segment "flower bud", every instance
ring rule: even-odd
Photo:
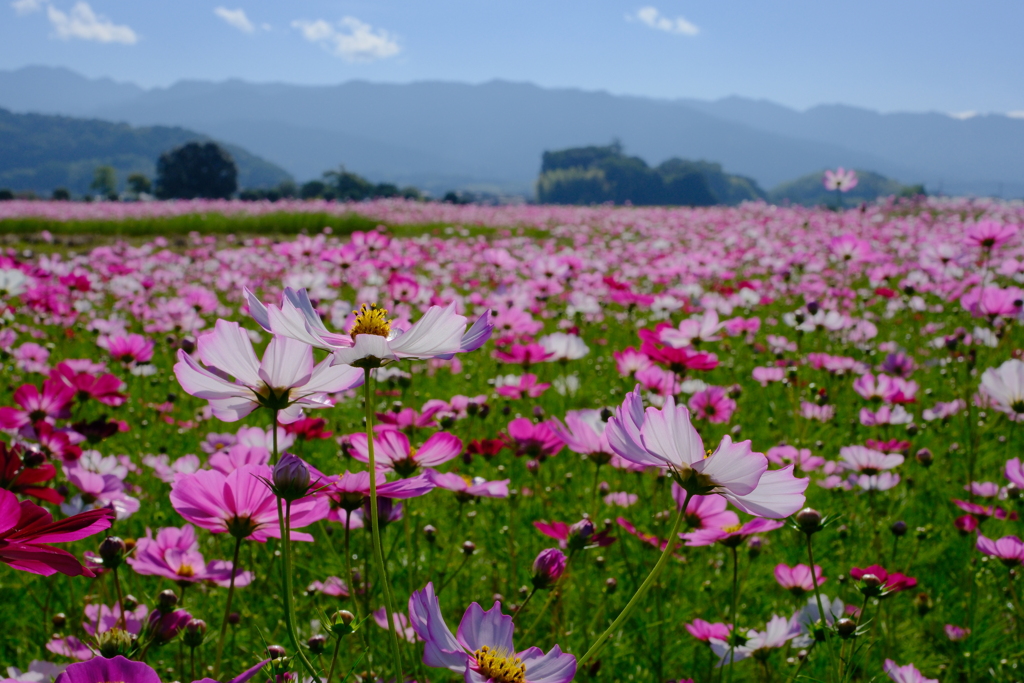
[[[822,515],[817,511],[809,507],[803,509],[796,514],[796,523],[805,534],[810,535],[821,530]]]
[[[103,566],[114,570],[122,564],[127,548],[124,541],[117,537],[111,536],[104,539],[104,541],[100,544],[98,552],[103,562]]]
[[[891,532],[894,536],[898,537],[902,537],[906,534],[908,529],[907,524],[903,521],[896,521],[891,527]]]
[[[600,417],[603,422],[607,422],[614,416],[614,412],[608,407],[601,408]]]
[[[346,610],[339,610],[334,613],[331,618],[332,623],[329,629],[331,633],[339,637],[353,633],[355,629],[351,625],[356,617],[350,612]]]
[[[930,467],[934,459],[931,451],[925,447],[917,451],[915,457],[916,461],[921,465],[925,467]]]
[[[861,579],[861,593],[869,597],[876,597],[882,593],[882,581],[875,574],[864,574]]]
[[[124,596],[122,601],[122,605],[125,610],[130,611],[134,610],[138,606],[139,602],[133,595],[129,594]]]
[[[236,612],[232,612],[228,615],[227,620],[230,625],[237,625],[241,622],[241,617],[240,613]]]
[[[195,648],[201,646],[205,639],[207,631],[207,626],[206,622],[200,619],[194,618],[188,621],[185,625],[182,639],[185,645],[191,648]]]
[[[1012,482],[1005,487],[1006,494],[1008,499],[1016,500],[1021,497],[1021,488]]]
[[[854,636],[858,625],[852,619],[846,618],[841,618],[836,623],[836,629],[838,634],[841,638],[848,639]]]
[[[475,544],[471,541],[466,540],[462,545],[462,552],[468,556],[472,556],[475,552],[476,548]]]
[[[97,646],[101,656],[106,659],[110,659],[117,656],[128,657],[133,653],[136,648],[137,642],[137,636],[119,628],[112,628],[96,635]]]
[[[166,589],[158,595],[157,602],[158,608],[160,611],[167,612],[173,609],[173,607],[178,603],[178,596],[172,589]]]
[[[427,524],[429,525],[424,526],[422,531],[427,542],[432,543],[436,542],[436,534],[437,530],[434,526]]]
[[[307,645],[311,653],[315,655],[323,654],[326,648],[327,638],[324,634],[318,634],[311,637],[307,640]]]
[[[63,613],[56,613],[51,619],[52,624],[56,629],[61,630],[65,627],[67,622],[66,615]]]
[[[599,555],[594,560],[595,566],[599,569],[604,569],[606,562],[606,557]]]
[[[923,592],[921,592],[915,597],[914,604],[920,616],[924,616],[933,609],[933,602],[929,595]]]
[[[533,576],[531,581],[535,589],[548,589],[555,585],[565,571],[567,560],[564,554],[558,548],[549,548],[540,552],[533,563]]]
[[[46,455],[42,452],[33,450],[27,452],[23,455],[22,460],[24,467],[29,469],[38,467],[46,461]]]
[[[581,550],[586,546],[588,541],[595,531],[594,523],[589,518],[584,518],[570,526],[569,531],[568,545],[571,550]]]
[[[609,577],[605,582],[605,590],[607,594],[612,594],[616,591],[617,587],[617,580],[613,577]]]
[[[310,485],[310,474],[307,465],[298,457],[290,453],[285,453],[273,470],[273,488],[276,495],[287,501],[297,500],[307,495]]]
[[[526,468],[531,474],[535,474],[539,471],[540,463],[535,459],[530,459],[526,464]]]
[[[164,613],[157,609],[150,613],[148,620],[148,629],[157,643],[166,643],[171,641],[179,635],[192,617],[186,610],[180,609]]]

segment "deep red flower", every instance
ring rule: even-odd
[[[327,439],[331,437],[333,433],[329,431],[323,431],[327,424],[325,418],[311,418],[307,417],[288,424],[283,425],[286,433],[295,435],[304,441],[308,441],[320,439]]]
[[[51,371],[50,378],[55,381],[60,381],[73,389],[75,399],[82,402],[92,399],[109,406],[119,406],[125,403],[127,397],[120,392],[123,382],[116,376],[108,373],[97,376],[89,373],[78,373],[65,363],[61,363]]]
[[[5,443],[0,442],[0,488],[16,493],[34,497],[55,504],[60,504],[65,499],[55,489],[37,485],[55,479],[56,471],[54,465],[44,462],[32,467],[27,467],[22,457],[23,450],[18,446],[10,447]]]
[[[49,512],[29,501],[19,502],[14,493],[0,489],[0,561],[20,570],[47,576],[60,572],[69,576],[94,576],[93,572],[86,568],[72,553],[47,545],[51,543],[68,542],[82,539],[109,528],[115,515],[112,510],[104,509],[86,511],[60,521],[54,522]]]
[[[871,574],[877,577],[884,585],[887,591],[892,592],[897,592],[910,589],[917,585],[917,579],[897,572],[890,573],[880,565],[875,564],[862,569],[854,567],[848,572],[853,579],[860,580],[864,575]]]

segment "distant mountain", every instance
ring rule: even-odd
[[[616,204],[703,206],[718,204],[737,204],[745,200],[764,199],[765,194],[752,179],[724,174],[720,165],[672,158],[652,169],[642,158],[626,156],[618,144],[603,147],[594,146],[547,152],[543,155],[541,173],[537,183],[538,200],[544,203],[585,205],[612,202]]]
[[[766,188],[825,167],[842,166],[869,169],[906,184],[925,183],[930,191],[1024,196],[1024,121],[1001,116],[983,116],[961,121],[942,114],[881,114],[845,106],[822,106],[801,113],[769,102],[733,98],[712,102],[649,99],[497,81],[474,85],[440,82],[382,84],[354,81],[332,86],[183,81],[166,88],[143,89],[107,80],[90,80],[66,70],[36,67],[0,72],[0,104],[16,110],[93,116],[140,125],[179,125],[243,147],[282,166],[299,179],[313,178],[341,164],[371,179],[421,187],[436,193],[455,188],[532,192],[542,151],[620,140],[626,151],[655,165],[674,157],[719,162],[727,173],[748,176]]]
[[[921,194],[922,187],[905,186],[899,182],[869,171],[857,170],[858,183],[851,191],[842,194],[841,200],[835,191],[826,190],[823,183],[823,169],[779,185],[768,192],[768,199],[774,203],[783,203],[800,204],[806,206],[835,206],[841,201],[846,207],[865,201],[873,201],[880,197]]]
[[[17,191],[32,191],[47,195],[56,187],[65,187],[75,194],[88,193],[96,166],[109,165],[116,170],[120,188],[124,187],[127,176],[137,171],[153,178],[157,159],[160,154],[187,142],[210,140],[207,136],[183,128],[162,126],[135,128],[123,123],[36,114],[16,114],[0,108],[0,187]],[[233,158],[239,170],[239,186],[249,188],[270,187],[292,178],[286,171],[236,145],[221,143]]]

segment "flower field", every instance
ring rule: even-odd
[[[146,221],[152,238],[77,249],[0,250],[0,576],[0,662],[14,681],[448,681],[524,683],[583,681],[1020,681],[1024,675],[1024,542],[1020,541],[1024,402],[1024,232],[1024,204],[935,198],[883,203],[842,211],[750,204],[702,209],[449,205],[386,200],[356,204],[318,202],[0,203],[0,222],[46,242],[84,222],[117,235],[127,221]],[[171,241],[159,235],[160,221],[207,221],[224,228]],[[279,235],[228,234],[242,219],[298,226]]]

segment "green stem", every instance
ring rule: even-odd
[[[117,599],[117,603],[120,611],[119,620],[120,628],[126,631],[126,619],[125,610],[120,583],[116,567],[114,567],[112,571],[113,581],[115,588]]]
[[[329,683],[333,676],[341,645],[342,640],[340,636],[336,636],[336,644],[327,676],[324,683]]]
[[[521,614],[525,608],[529,603],[534,595],[536,594],[537,590],[536,588],[533,588],[528,596],[521,606],[518,608],[513,616],[513,619]]]
[[[393,617],[394,611],[391,595],[387,583],[387,579],[380,537],[378,517],[378,507],[376,483],[376,463],[374,450],[373,417],[371,386],[371,372],[369,368],[364,368],[364,396],[369,466],[371,526],[374,555],[380,580],[382,585],[392,653],[395,661],[396,673],[396,683],[404,683],[399,645]]]
[[[282,544],[283,566],[283,582],[285,622],[287,631],[298,658],[316,683],[322,682],[303,651],[296,631],[292,601],[292,579],[290,533],[290,516],[291,500],[286,503],[284,515],[282,515],[282,499],[278,496],[277,503]]]
[[[225,638],[230,614],[235,586],[240,549],[242,538],[236,536],[232,565],[232,573],[230,579],[226,606],[218,643],[214,676],[219,675],[220,671]]]
[[[684,518],[686,509],[693,494],[688,491],[686,498],[678,513],[668,538],[666,547],[654,568],[620,614],[583,656],[577,664],[580,668],[598,653],[610,637],[630,615],[641,599],[655,582],[671,556],[678,541],[678,534]]]
[[[830,666],[830,671],[836,671],[835,653],[826,618],[816,573],[812,547],[811,534],[806,534],[808,554],[812,577],[812,582],[817,605],[819,610],[819,619],[823,634],[827,647]]]

